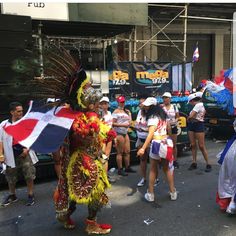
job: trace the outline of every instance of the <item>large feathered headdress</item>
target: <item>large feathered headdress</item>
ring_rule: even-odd
[[[93,88],[89,87],[90,81],[78,60],[71,56],[67,50],[61,47],[60,48],[54,45],[43,49],[42,55],[34,52],[28,51],[25,57],[15,60],[13,65],[13,69],[21,74],[22,78],[20,79],[28,81],[25,87],[24,86],[25,93],[29,95],[33,99],[54,97],[55,98],[59,98],[61,102],[66,102],[71,104],[74,108],[78,106],[84,108],[96,98],[96,101],[100,99],[102,95],[100,92],[96,92]]]

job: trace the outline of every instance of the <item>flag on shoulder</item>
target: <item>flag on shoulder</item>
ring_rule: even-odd
[[[14,142],[20,144],[25,147],[33,150],[36,152],[44,154],[53,152],[59,149],[68,133],[70,129],[75,118],[76,113],[72,109],[61,106],[56,108],[57,107],[52,107],[41,103],[43,102],[30,101],[29,108],[27,112],[21,119],[14,123],[4,127],[5,131],[14,138]]]
[[[193,53],[192,62],[198,62],[199,60],[200,55],[199,52],[198,44],[197,42],[195,49]]]

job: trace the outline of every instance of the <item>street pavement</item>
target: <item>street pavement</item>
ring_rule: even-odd
[[[236,216],[228,216],[220,211],[215,201],[219,168],[217,163],[216,154],[224,147],[225,143],[217,143],[207,139],[207,147],[210,159],[213,165],[213,170],[209,173],[204,172],[205,164],[202,155],[198,152],[198,169],[191,171],[187,170],[191,162],[191,152],[185,152],[179,157],[180,169],[175,170],[175,179],[176,187],[179,192],[178,201],[170,201],[168,193],[168,187],[162,172],[160,170],[160,185],[156,187],[156,194],[157,200],[153,203],[146,203],[143,197],[147,187],[145,186],[137,189],[136,185],[139,179],[138,173],[131,174],[127,177],[122,177],[115,175],[117,180],[108,192],[111,202],[111,206],[103,209],[98,215],[98,222],[105,223],[109,223],[113,225],[111,236],[131,236],[135,235],[142,236],[168,236],[173,235],[178,236],[198,236],[202,235],[231,236],[236,235]],[[19,201],[8,206],[0,208],[0,235],[7,236],[22,235],[26,236],[77,235],[81,236],[86,235],[84,221],[87,215],[87,208],[83,205],[78,205],[76,211],[72,217],[76,224],[76,229],[72,230],[66,230],[56,221],[52,198],[53,192],[57,182],[53,180],[45,183],[36,184],[35,188],[36,202],[32,207],[25,206],[27,195],[25,187],[19,186],[17,193]],[[7,190],[0,191],[0,199],[7,195]],[[133,167],[138,171],[138,166]]]

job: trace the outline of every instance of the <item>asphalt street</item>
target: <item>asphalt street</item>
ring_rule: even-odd
[[[143,196],[146,190],[147,186],[137,188],[136,185],[139,179],[138,173],[131,174],[127,177],[120,177],[115,175],[117,182],[107,191],[111,201],[111,206],[103,209],[98,215],[98,222],[105,223],[109,223],[113,225],[111,236],[132,235],[148,236],[165,235],[195,236],[204,235],[230,236],[236,235],[236,216],[228,216],[220,211],[215,201],[219,168],[217,163],[216,154],[224,147],[225,143],[218,143],[208,140],[207,145],[210,159],[213,166],[212,172],[208,173],[204,173],[205,165],[202,155],[198,152],[198,169],[191,171],[187,170],[191,162],[191,152],[185,152],[179,157],[180,169],[175,170],[175,179],[176,187],[179,192],[178,201],[170,201],[168,193],[168,187],[162,172],[160,172],[160,185],[156,187],[156,193],[157,199],[154,204],[145,202]],[[56,221],[52,198],[53,192],[56,185],[56,180],[35,185],[36,204],[30,207],[25,205],[27,195],[25,187],[19,187],[17,191],[19,201],[8,206],[0,208],[0,235],[6,236],[21,235],[43,236],[60,235],[86,235],[84,221],[87,215],[87,207],[79,204],[76,211],[72,217],[76,224],[76,229],[72,230],[66,230]],[[7,190],[0,191],[0,201],[7,195]],[[138,165],[134,168],[138,171]]]

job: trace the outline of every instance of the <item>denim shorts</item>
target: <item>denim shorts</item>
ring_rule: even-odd
[[[176,125],[172,125],[174,126],[171,126],[171,130],[172,134],[177,134],[178,133],[178,129]]]
[[[197,132],[204,132],[205,130],[204,122],[189,122],[188,125],[188,131]]]

